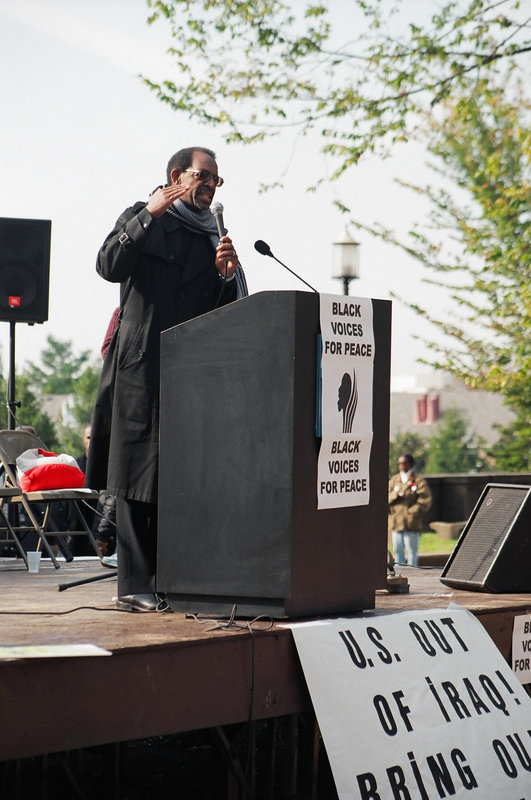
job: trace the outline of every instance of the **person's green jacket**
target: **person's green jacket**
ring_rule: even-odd
[[[390,478],[388,492],[388,532],[405,530],[419,532],[425,529],[424,515],[431,507],[431,492],[427,483],[422,477],[413,472],[409,476],[407,483],[402,483],[400,472]]]

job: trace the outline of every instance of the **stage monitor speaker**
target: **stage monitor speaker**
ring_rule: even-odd
[[[498,593],[531,592],[531,487],[517,484],[487,484],[484,489],[441,575],[441,582],[455,588]]]
[[[41,323],[48,320],[49,277],[51,222],[47,220],[0,218],[0,321],[7,321],[33,323]]]

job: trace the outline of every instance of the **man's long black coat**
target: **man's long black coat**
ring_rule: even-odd
[[[122,214],[98,254],[97,271],[105,280],[121,283],[121,298],[125,297],[120,324],[105,359],[93,419],[86,485],[96,489],[106,489],[119,496],[150,503],[157,503],[159,415],[160,337],[162,331],[213,309],[220,296],[219,306],[230,302],[236,298],[236,281],[224,285],[214,264],[215,257],[213,245],[209,237],[192,233],[184,228],[178,219],[167,213],[155,220],[145,209],[145,203],[137,203]],[[112,416],[108,399],[112,394]]]

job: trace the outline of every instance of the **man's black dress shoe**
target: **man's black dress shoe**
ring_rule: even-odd
[[[159,612],[171,610],[164,599],[157,594],[149,593],[141,593],[122,596],[118,597],[116,601],[116,607],[121,610],[145,612]]]

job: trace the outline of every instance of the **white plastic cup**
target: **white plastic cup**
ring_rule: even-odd
[[[41,551],[27,551],[28,567],[28,571],[31,573],[38,573],[40,569],[40,563],[42,554]]]

